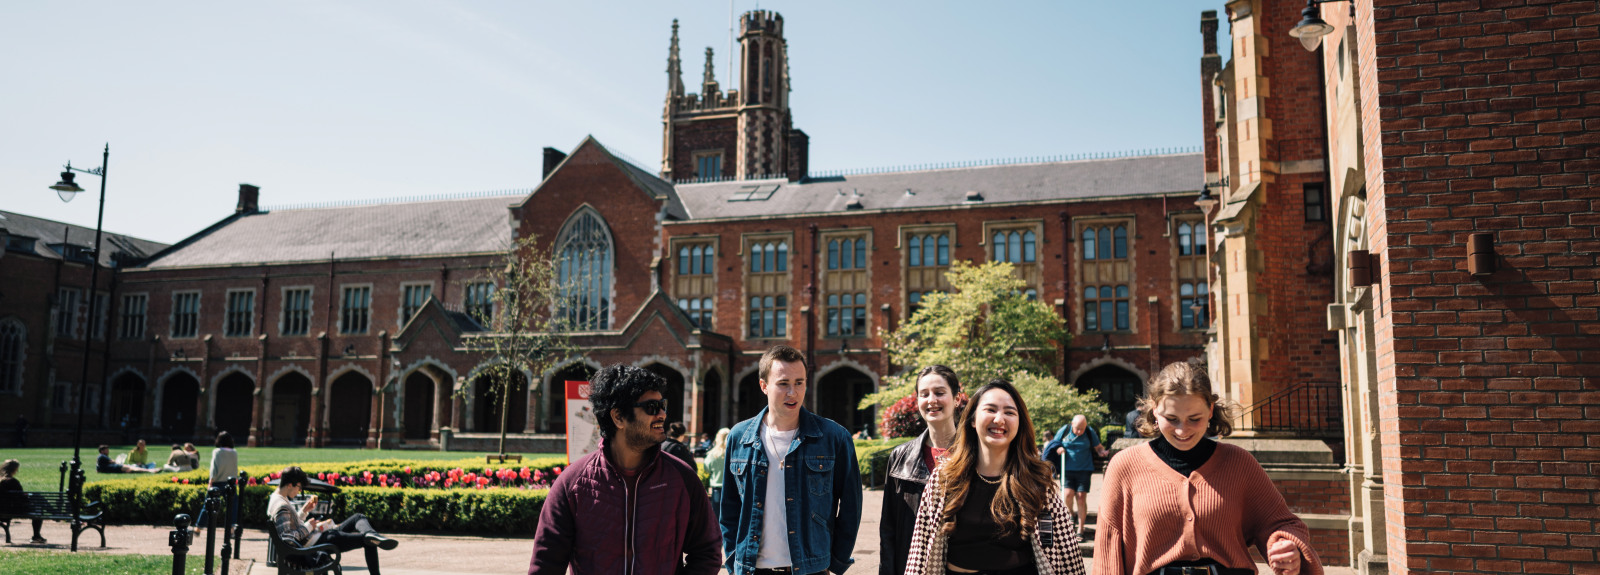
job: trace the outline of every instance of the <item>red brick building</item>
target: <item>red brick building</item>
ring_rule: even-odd
[[[1337,337],[1349,517],[1347,545],[1326,542],[1324,558],[1350,561],[1360,572],[1497,573],[1596,573],[1600,542],[1600,426],[1600,239],[1600,161],[1596,154],[1600,84],[1600,8],[1595,2],[1476,1],[1423,3],[1364,0],[1307,8],[1307,3],[1240,0],[1227,4],[1233,59],[1224,68],[1212,48],[1202,60],[1209,125],[1217,127],[1206,158],[1217,202],[1207,213],[1226,245],[1219,251],[1218,324],[1234,326],[1233,314],[1308,315],[1311,294],[1331,287],[1324,327]],[[1271,274],[1272,258],[1306,249],[1290,213],[1325,217],[1332,225],[1332,283],[1314,275],[1256,289],[1233,274]],[[1234,382],[1245,369],[1264,374],[1327,364],[1289,340],[1234,344],[1218,337]],[[1292,324],[1293,336],[1310,342],[1318,328],[1309,322]],[[1288,409],[1290,421],[1302,421],[1304,410]],[[1281,412],[1268,407],[1256,424]]]
[[[122,323],[111,320],[124,311],[111,295],[119,288],[114,271],[144,259],[167,245],[113,233],[104,233],[98,253],[92,246],[95,230],[12,212],[0,212],[0,325],[0,421],[8,441],[19,415],[28,418],[31,444],[70,444],[81,392],[87,389],[85,427],[94,430],[118,430],[127,416],[129,426],[140,426],[131,391],[110,384],[106,350],[107,335],[114,338]],[[97,252],[102,271],[93,290],[89,286]],[[117,436],[96,433],[88,438],[113,440]],[[82,386],[85,360],[88,364],[88,387]],[[93,319],[89,308],[91,292],[95,298]],[[86,331],[91,331],[88,351],[84,349]]]
[[[487,333],[468,314],[486,292],[485,272],[517,238],[534,236],[557,259],[570,290],[565,308],[582,353],[547,373],[523,373],[529,385],[509,403],[511,430],[524,440],[556,440],[564,427],[560,381],[585,378],[602,365],[625,363],[652,369],[669,380],[670,416],[697,432],[728,426],[762,408],[754,373],[760,353],[777,342],[795,346],[812,358],[814,409],[856,429],[871,422],[854,404],[902,366],[889,365],[876,332],[902,321],[926,292],[949,288],[942,273],[955,261],[1015,263],[1032,296],[1053,304],[1077,337],[1057,351],[1056,374],[1064,383],[1103,391],[1115,409],[1126,410],[1147,376],[1164,363],[1202,355],[1209,325],[1208,230],[1194,201],[1202,187],[1203,155],[1190,151],[947,165],[896,171],[820,174],[806,171],[807,140],[790,120],[782,18],[755,11],[742,18],[746,86],[723,93],[708,70],[701,94],[684,94],[675,40],[670,48],[662,175],[623,160],[590,138],[565,153],[546,149],[544,178],[531,192],[263,210],[255,186],[241,185],[237,212],[118,275],[117,297],[142,303],[143,315],[125,320],[143,326],[112,342],[111,372],[138,396],[143,431],[153,436],[200,437],[225,428],[258,445],[341,444],[428,448],[459,445],[495,428],[500,416],[477,376],[489,359],[468,351],[463,340]]]

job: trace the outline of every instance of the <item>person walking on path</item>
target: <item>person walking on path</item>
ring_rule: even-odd
[[[719,514],[726,564],[732,575],[803,575],[827,572],[843,574],[854,561],[851,556],[860,526],[862,502],[859,472],[850,433],[838,423],[813,414],[802,407],[809,378],[803,354],[789,346],[777,345],[767,351],[758,362],[759,385],[769,404],[754,417],[736,424],[730,432],[725,481],[733,483],[725,488]]]
[[[730,435],[730,429],[722,428],[717,433],[713,442],[706,455],[706,468],[708,472],[708,482],[711,494],[711,501],[714,510],[720,507],[722,491],[724,486],[726,464],[725,460],[728,436]]]
[[[539,516],[528,574],[535,575],[586,574],[660,574],[713,575],[720,568],[720,537],[709,500],[692,466],[662,452],[668,406],[661,392],[666,381],[645,369],[615,364],[598,372],[591,381],[590,399],[602,438],[599,449],[572,462],[550,488]]]
[[[1111,461],[1106,472],[1095,542],[1094,571],[1096,575],[1154,574],[1167,575],[1208,570],[1218,575],[1254,575],[1254,561],[1246,546],[1254,545],[1276,575],[1322,575],[1322,565],[1312,546],[1307,526],[1289,510],[1277,488],[1251,454],[1240,447],[1219,443],[1210,437],[1231,435],[1230,414],[1214,392],[1204,367],[1187,361],[1168,365],[1148,381],[1139,428],[1154,440],[1118,453]]]
[[[978,389],[962,414],[955,446],[931,477],[919,506],[905,573],[915,575],[954,573],[981,573],[987,575],[1084,575],[1085,568],[1076,527],[1050,476],[1049,466],[1035,455],[1036,436],[1024,402],[1017,389],[1005,380],[995,380]]]
[[[686,463],[698,473],[698,464],[691,450],[682,441],[687,429],[682,422],[673,422],[666,425],[666,439],[659,443],[663,452],[673,456]]]
[[[313,494],[300,509],[296,509],[292,500],[299,495],[309,483],[309,475],[298,466],[289,466],[280,472],[279,485],[268,498],[267,515],[272,521],[277,535],[291,538],[304,548],[325,543],[333,545],[343,552],[360,548],[364,550],[367,569],[373,575],[381,575],[378,549],[391,550],[398,546],[398,541],[383,536],[374,529],[367,517],[359,513],[353,514],[337,525],[331,520],[308,520],[307,516],[315,507],[318,497]]]
[[[958,419],[964,402],[959,395],[961,387],[958,376],[951,368],[941,365],[930,365],[919,371],[915,392],[917,410],[928,428],[914,439],[893,448],[888,459],[888,479],[884,488],[879,527],[879,575],[899,575],[905,572],[906,557],[911,545],[912,531],[918,507],[930,475],[956,441]]]
[[[28,504],[20,495],[25,490],[16,476],[20,468],[20,461],[11,458],[0,465],[0,509],[9,512],[26,510]],[[32,535],[31,544],[38,545],[43,545],[47,543],[46,539],[41,536],[42,519],[32,519]],[[19,495],[8,495],[15,492]]]
[[[226,431],[219,431],[214,443],[215,447],[209,466],[208,481],[211,486],[221,486],[238,477],[238,454],[235,448],[235,443],[230,433]],[[239,497],[234,497],[223,525],[231,526],[237,524]],[[202,505],[201,520],[197,525],[204,526],[208,524],[210,517]]]
[[[1058,446],[1049,454],[1053,462],[1059,462],[1064,490],[1063,496],[1069,508],[1076,514],[1080,535],[1084,529],[1087,513],[1087,499],[1095,466],[1093,456],[1097,455],[1103,458],[1108,453],[1094,429],[1088,425],[1087,419],[1082,413],[1074,416],[1069,425],[1061,428],[1049,444]]]

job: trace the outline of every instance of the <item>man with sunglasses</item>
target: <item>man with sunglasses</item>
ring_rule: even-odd
[[[718,511],[728,569],[735,575],[805,575],[828,572],[842,574],[850,567],[861,516],[862,496],[858,468],[850,433],[838,423],[811,413],[803,407],[808,379],[804,355],[791,347],[780,345],[769,349],[759,361],[760,387],[769,404],[757,416],[734,425],[728,437],[722,498]]]
[[[539,515],[529,575],[574,573],[663,574],[716,574],[721,562],[721,538],[708,496],[693,468],[679,459],[663,455],[659,444],[664,440],[668,405],[662,394],[664,379],[642,368],[616,365],[601,370],[590,382],[590,399],[601,434],[600,449],[572,462],[552,485]]]

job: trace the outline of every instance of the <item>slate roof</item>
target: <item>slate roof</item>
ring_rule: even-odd
[[[789,182],[783,179],[734,181],[676,185],[676,190],[691,220],[758,217],[773,215],[844,213],[851,201],[859,201],[863,210],[895,209],[967,205],[967,192],[978,192],[983,198],[981,205],[1058,200],[1088,199],[1198,192],[1204,185],[1203,155],[1194,153],[1006,165],[840,176]]]
[[[282,209],[230,217],[185,240],[155,258],[144,268],[167,268],[318,261],[427,256],[502,252],[510,246],[512,231],[508,207],[527,194],[509,193],[466,198],[295,209]]]
[[[7,211],[0,211],[0,229],[4,229],[11,238],[32,238],[31,242],[19,243],[26,240],[6,241],[7,245],[0,248],[19,253],[31,253],[47,259],[62,260],[64,255],[51,246],[65,244],[87,247],[93,244],[94,229]],[[103,230],[99,260],[102,265],[110,267],[131,265],[167,248],[167,244],[142,239]]]

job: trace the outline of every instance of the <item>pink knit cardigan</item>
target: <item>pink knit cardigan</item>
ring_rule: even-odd
[[[1093,567],[1094,575],[1143,575],[1174,561],[1210,558],[1229,568],[1256,569],[1246,547],[1253,544],[1265,559],[1269,546],[1281,539],[1291,540],[1302,553],[1301,575],[1323,575],[1322,565],[1311,545],[1307,526],[1289,510],[1283,498],[1257,461],[1245,449],[1221,443],[1208,461],[1186,478],[1162,461],[1147,443],[1118,453],[1109,464],[1104,481],[1105,489],[1099,510]]]

